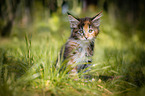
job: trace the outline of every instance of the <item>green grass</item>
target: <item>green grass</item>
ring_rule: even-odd
[[[48,20],[50,24],[45,21],[41,21],[34,23],[31,27],[27,27],[27,29],[23,28],[20,29],[18,25],[14,26],[13,31],[11,38],[7,39],[0,38],[1,39],[0,46],[0,96],[48,96],[52,95],[61,96],[71,96],[69,95],[78,96],[92,96],[101,95],[99,96],[118,95],[140,96],[145,93],[144,88],[145,90],[145,45],[139,41],[138,35],[134,34],[132,37],[128,38],[124,35],[117,29],[108,22],[104,22],[107,21],[105,15],[100,27],[100,33],[96,40],[95,45],[95,52],[93,58],[93,64],[95,65],[90,72],[94,77],[94,80],[90,81],[82,78],[77,79],[79,80],[74,80],[74,78],[70,78],[68,74],[63,73],[59,73],[59,69],[54,68],[55,63],[61,47],[66,41],[70,33],[69,22],[64,21],[66,17],[62,16],[58,17],[55,13],[56,16],[54,16]],[[78,75],[83,75],[82,73]],[[22,33],[18,33],[22,31]]]

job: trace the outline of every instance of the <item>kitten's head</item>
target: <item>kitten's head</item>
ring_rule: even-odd
[[[71,37],[72,38],[79,40],[85,40],[90,41],[94,39],[96,39],[94,38],[98,35],[99,31],[100,19],[102,12],[101,10],[101,12],[97,14],[97,15],[92,18],[87,17],[83,18],[77,18],[73,16],[69,13],[68,14],[69,19],[70,23],[70,26],[72,30]]]

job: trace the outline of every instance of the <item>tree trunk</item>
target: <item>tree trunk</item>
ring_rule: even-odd
[[[11,30],[13,25],[13,21],[11,20],[9,20],[5,26],[3,28],[1,34],[2,37],[6,37],[10,36]]]

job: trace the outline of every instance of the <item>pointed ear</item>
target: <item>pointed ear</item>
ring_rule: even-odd
[[[102,15],[102,11],[97,14],[97,15],[92,18],[92,23],[93,23],[95,27],[99,27],[100,23],[100,18]]]
[[[75,17],[71,15],[71,14],[67,12],[70,23],[70,27],[73,28],[77,28],[78,24],[79,24],[79,20]]]

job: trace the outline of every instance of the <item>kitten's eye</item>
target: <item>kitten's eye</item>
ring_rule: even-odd
[[[81,33],[83,33],[83,30],[78,31]]]
[[[91,29],[90,28],[89,33],[92,33],[94,31]]]

